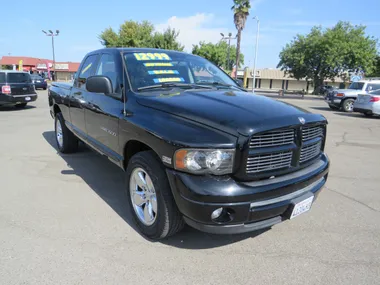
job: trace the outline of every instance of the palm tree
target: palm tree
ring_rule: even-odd
[[[235,78],[237,78],[237,70],[239,66],[240,58],[241,33],[245,26],[247,18],[249,15],[249,11],[251,7],[250,0],[233,0],[234,4],[231,9],[233,10],[234,14],[234,23],[238,32],[237,35],[237,39],[236,60],[236,69]]]

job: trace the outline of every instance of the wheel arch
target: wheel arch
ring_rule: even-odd
[[[144,142],[138,140],[132,139],[134,140],[129,140],[125,145],[123,151],[123,158],[124,156],[123,165],[123,169],[126,170],[129,162],[132,157],[133,156],[138,153],[144,151],[149,151],[149,150],[153,151],[156,155],[159,160],[159,156],[157,152],[150,146]]]

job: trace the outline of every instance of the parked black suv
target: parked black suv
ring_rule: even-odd
[[[324,152],[327,121],[323,116],[311,113],[291,105],[247,92],[219,68],[201,57],[173,51],[150,49],[112,49],[99,50],[89,53],[82,62],[72,85],[55,83],[49,88],[49,102],[55,123],[55,130],[58,149],[63,153],[76,152],[79,139],[106,157],[126,171],[126,190],[129,207],[136,222],[143,234],[152,239],[164,238],[179,231],[185,223],[202,231],[221,234],[242,233],[268,227],[308,211],[328,178],[329,161]]]
[[[30,74],[26,72],[7,70],[0,70],[0,105],[14,105],[17,107],[23,108],[30,102],[37,100],[37,94],[35,90],[34,85],[31,79]]]

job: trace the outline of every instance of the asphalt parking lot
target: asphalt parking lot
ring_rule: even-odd
[[[206,234],[187,228],[180,234],[162,242],[149,242],[136,231],[129,215],[123,192],[124,180],[123,172],[110,162],[83,146],[79,153],[71,155],[59,155],[55,147],[53,121],[49,114],[46,91],[39,91],[39,100],[24,110],[9,108],[0,108],[0,284],[223,284],[380,284],[380,119],[365,118],[361,115],[340,113],[330,110],[322,100],[283,100],[315,112],[321,113],[329,120],[327,144],[327,152],[332,162],[328,183],[309,213],[278,225],[267,231],[235,236],[218,236]]]

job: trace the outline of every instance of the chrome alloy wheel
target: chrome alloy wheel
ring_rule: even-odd
[[[157,199],[155,189],[151,179],[149,175],[141,168],[135,168],[130,177],[129,185],[129,189],[132,205],[136,214],[138,218],[143,224],[148,226],[152,225],[155,221],[157,216]]]
[[[56,122],[56,138],[60,148],[64,147],[63,146],[63,134],[62,127],[60,122],[61,121],[57,119]]]

